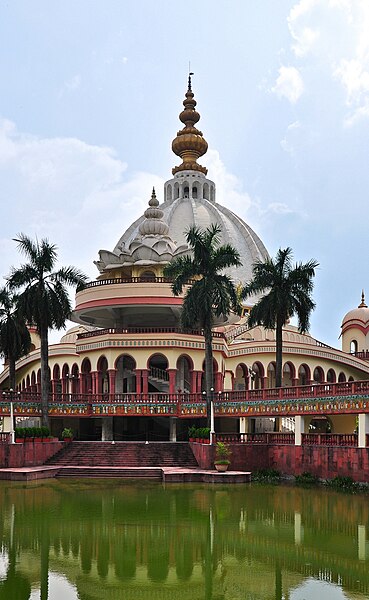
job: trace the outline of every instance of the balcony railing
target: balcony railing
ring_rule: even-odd
[[[293,400],[297,401],[318,398],[353,398],[357,396],[359,402],[362,395],[369,397],[369,381],[353,381],[351,382],[329,383],[312,385],[283,387],[279,388],[267,388],[251,390],[214,392],[213,397],[214,404],[241,403],[276,402]],[[50,401],[81,402],[108,402],[112,403],[121,402],[143,402],[150,398],[157,398],[157,399],[170,397],[171,401],[180,402],[204,402],[204,394],[200,392],[192,393],[162,393],[138,394],[134,392],[108,394],[94,393],[50,394]],[[40,402],[40,394],[26,391],[14,393],[4,391],[2,395],[4,401]]]
[[[115,328],[111,328],[99,329],[80,334],[77,335],[77,339],[85,339],[107,335],[126,335],[149,334],[179,334],[203,336],[203,331],[194,329],[188,330],[176,327],[119,327]],[[225,338],[224,334],[220,332],[212,332],[212,338]]]
[[[231,433],[223,434],[218,432],[215,436],[215,441],[217,442],[249,444],[272,444],[293,445],[295,442],[295,438],[293,433],[276,432],[270,432],[266,433]]]
[[[103,279],[89,282],[85,285],[84,289],[86,289],[108,285],[123,284],[141,283],[168,284],[172,284],[172,279],[165,277],[129,277],[125,278],[117,278]],[[192,282],[188,282],[189,284]]]
[[[358,447],[358,435],[354,433],[350,434],[335,434],[313,433],[303,433],[302,436],[302,444],[312,446],[318,445],[319,446],[341,446]]]

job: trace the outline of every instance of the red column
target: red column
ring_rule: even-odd
[[[269,384],[268,377],[262,377],[261,380],[261,385],[262,389],[265,389],[269,387]]]
[[[215,392],[217,392],[222,391],[223,387],[223,375],[221,372],[217,372],[214,374],[215,384]]]
[[[198,371],[197,374],[197,392],[201,392],[202,382],[203,371]]]
[[[91,374],[92,392],[92,393],[97,394],[98,392],[98,372],[96,371],[92,371]]]
[[[175,394],[177,391],[175,385],[176,387],[176,379],[177,369],[167,369],[167,371],[169,375],[169,393],[171,394]]]
[[[141,394],[142,392],[142,378],[141,380],[142,375],[142,371],[143,370],[135,368],[136,384],[136,392],[137,394]]]
[[[147,394],[148,392],[148,378],[149,370],[147,369],[142,369],[142,392],[143,394]]]
[[[116,370],[114,369],[110,369],[108,370],[109,384],[109,393],[111,394],[115,394],[115,388],[116,374]]]
[[[292,386],[299,386],[299,379],[297,378],[293,378],[292,381]]]

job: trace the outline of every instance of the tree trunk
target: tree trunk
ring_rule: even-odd
[[[41,362],[41,405],[42,421],[42,425],[49,427],[49,416],[48,412],[49,398],[49,380],[48,357],[48,330],[47,326],[43,326],[40,330],[40,338],[41,346],[40,344]]]
[[[16,365],[15,367],[16,362],[14,358],[10,356],[8,356],[9,376],[9,389],[13,389],[15,392],[16,384]]]
[[[281,319],[277,318],[276,329],[276,387],[282,387],[282,349],[283,345],[282,341],[283,323]]]
[[[213,388],[214,384],[213,377],[213,363],[212,340],[212,332],[211,323],[207,323],[204,327],[205,349],[205,370],[206,392],[207,420],[207,425],[210,429],[211,423],[211,403],[213,399],[214,390]]]

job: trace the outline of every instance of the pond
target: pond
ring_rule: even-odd
[[[65,479],[29,484],[0,482],[0,600],[7,600],[134,600],[203,600],[316,600],[364,599],[369,597],[369,504],[367,496],[341,494],[323,488],[305,489],[289,486],[263,486],[255,484],[231,486],[177,485],[121,480],[69,480]]]

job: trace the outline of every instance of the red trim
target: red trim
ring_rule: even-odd
[[[351,322],[353,323],[345,324],[342,328],[342,333],[350,329],[356,329],[360,330],[365,336],[369,331],[369,324],[366,326],[360,325],[359,323]]]
[[[137,297],[121,298],[121,297],[106,299],[96,300],[92,300],[88,302],[85,302],[77,306],[76,307],[74,313],[87,308],[92,308],[100,306],[125,305],[182,305],[184,299],[173,297],[158,297],[152,296],[150,297]]]

